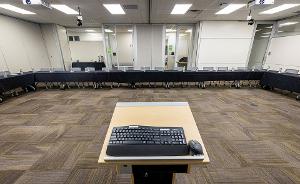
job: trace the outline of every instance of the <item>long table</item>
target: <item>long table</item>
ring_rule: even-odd
[[[35,81],[34,80],[34,74],[32,73],[26,73],[22,74],[10,75],[6,77],[0,77],[0,102],[2,102],[4,97],[3,98],[3,93],[10,91],[17,88],[24,88],[24,89],[30,86],[31,86],[31,89],[34,90]]]
[[[106,71],[84,72],[45,72],[27,73],[15,75],[11,75],[5,78],[0,76],[0,99],[4,92],[12,90],[20,87],[25,88],[29,86],[34,86],[35,83],[51,83],[56,82],[60,83],[77,82],[88,82],[101,83],[105,82],[126,83],[156,82],[194,82],[217,81],[226,81],[259,80],[262,87],[275,88],[300,93],[300,76],[293,74],[277,73],[270,71],[269,72],[265,71],[199,71],[195,72],[189,71],[185,72],[173,71],[156,71],[151,70],[147,71],[129,71],[125,72],[119,71],[104,72]]]
[[[217,72],[202,71],[196,72],[172,72],[147,71],[145,72],[141,71],[119,72],[103,72],[98,71],[94,72],[39,72],[35,73],[35,81],[38,82],[107,82],[126,83],[149,82],[193,82],[216,81],[221,81],[250,80],[260,80],[264,73],[258,71],[254,72],[250,71],[249,72],[241,71]]]
[[[269,88],[277,88],[283,90],[287,90],[293,92],[300,93],[300,75],[295,74],[281,73],[269,72],[265,72],[260,82],[262,87]]]
[[[34,78],[34,74],[32,73],[23,73],[25,74],[10,75],[4,78],[5,77],[1,77],[0,80],[0,93],[2,93],[6,91],[12,90],[19,87],[24,87],[22,88],[32,85],[33,87],[35,83]]]
[[[73,62],[72,65],[73,68],[81,68],[81,71],[85,71],[86,66],[87,67],[91,67],[95,68],[96,71],[101,70],[105,67],[105,64],[102,62]]]

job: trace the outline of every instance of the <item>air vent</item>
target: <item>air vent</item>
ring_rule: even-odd
[[[138,5],[123,5],[123,8],[129,10],[137,10],[138,9]]]
[[[199,15],[204,11],[202,10],[190,10],[186,13],[189,15]]]

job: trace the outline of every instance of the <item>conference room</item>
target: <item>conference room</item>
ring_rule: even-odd
[[[66,183],[89,184],[97,183],[110,184],[154,184],[247,183],[300,183],[300,51],[300,0],[294,0],[100,0],[0,0],[0,183],[11,184],[62,184]]]

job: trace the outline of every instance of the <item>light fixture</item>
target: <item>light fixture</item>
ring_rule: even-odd
[[[177,31],[173,29],[166,29],[167,34],[168,33],[175,32]]]
[[[281,5],[277,7],[261,12],[260,14],[274,14],[288,9],[293,8],[300,5],[300,4],[285,4]]]
[[[114,32],[113,31],[109,29],[105,29],[105,32],[110,33]]]
[[[37,14],[23,9],[22,9],[9,4],[0,4],[0,7],[6,9],[17,13],[30,15]]]
[[[279,24],[279,27],[281,27],[293,25],[300,23],[298,22],[287,22]]]
[[[180,37],[186,36],[188,34],[179,34]]]
[[[88,29],[84,31],[88,32],[95,32],[97,31],[90,29]]]
[[[261,36],[259,37],[266,38],[271,37],[268,35],[264,35],[266,36]]]
[[[192,31],[192,29],[189,29],[184,32],[188,33],[191,33]]]
[[[255,31],[257,32],[262,31],[262,29],[258,29],[258,30]]]
[[[52,7],[66,14],[71,15],[76,15],[80,13],[78,12],[66,5],[60,4],[51,4],[51,8]]]
[[[125,12],[120,4],[103,4],[104,7],[112,14],[125,14]]]
[[[175,5],[171,13],[172,14],[185,14],[189,9],[192,5],[193,4],[175,4]]]
[[[128,32],[133,32],[133,30],[132,29],[128,29]]]
[[[278,31],[278,33],[281,33],[285,31],[283,31]]]
[[[217,12],[215,13],[218,14],[229,14],[247,5],[245,4],[229,4],[229,5]]]
[[[271,32],[266,32],[264,33],[261,34],[267,35],[271,34]]]
[[[268,26],[270,27],[266,27],[264,28],[271,29],[273,28],[273,26]]]

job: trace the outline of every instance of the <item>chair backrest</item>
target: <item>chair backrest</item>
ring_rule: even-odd
[[[11,74],[9,71],[0,71],[0,76],[2,76],[6,77]]]
[[[154,70],[163,71],[164,71],[164,67],[155,67]]]
[[[134,70],[134,67],[132,66],[126,66],[125,69],[125,71],[130,71]]]
[[[217,67],[217,70],[220,71],[228,71],[228,67]]]
[[[203,67],[203,70],[209,71],[213,71],[214,69],[214,67]]]
[[[66,71],[62,68],[53,68],[52,71],[55,72],[59,72]]]
[[[109,68],[105,67],[104,68],[103,66],[102,71],[109,72]]]
[[[93,67],[86,67],[85,70],[85,72],[88,72],[95,71],[95,68]]]
[[[51,68],[40,68],[39,71],[44,72],[50,72],[51,70]]]
[[[240,71],[246,71],[247,69],[247,67],[237,67],[237,70]]]
[[[152,68],[148,66],[142,66],[141,69],[143,71],[150,70]]]
[[[80,72],[81,70],[81,68],[77,67],[73,67],[75,68],[71,68],[70,71],[73,72]]]
[[[181,71],[185,70],[184,69],[184,67],[174,67],[174,70]]]
[[[190,71],[198,71],[198,67],[187,67],[187,70]]]
[[[299,72],[299,70],[295,69],[287,69],[286,68],[285,73],[296,74],[300,73]]]

